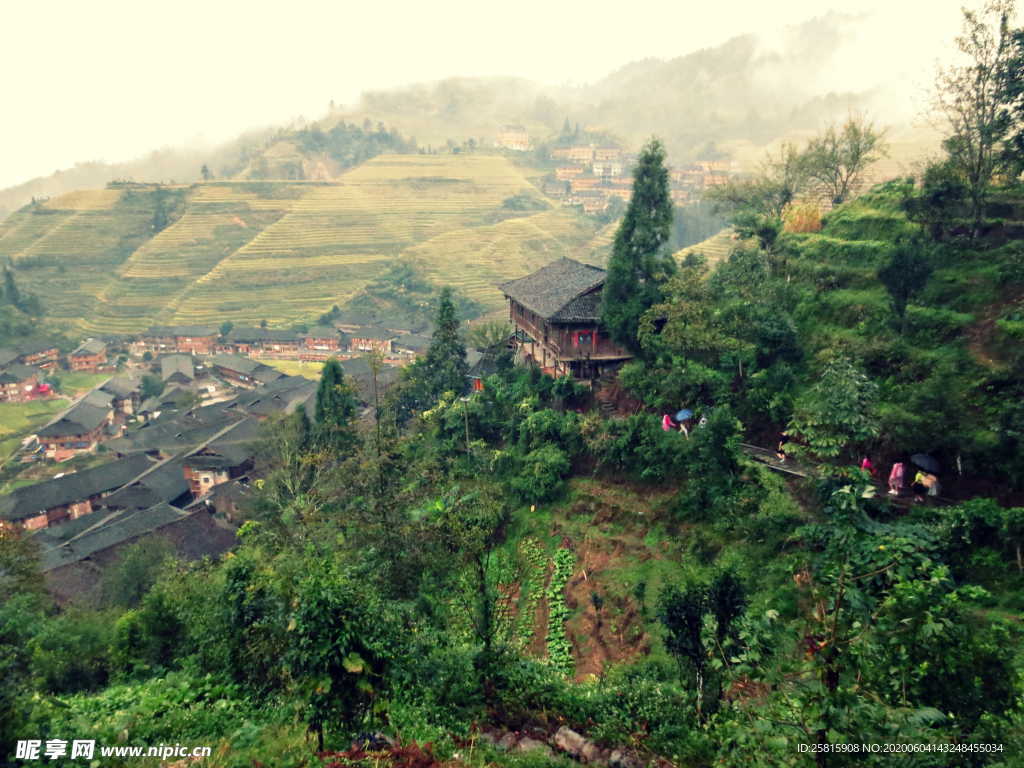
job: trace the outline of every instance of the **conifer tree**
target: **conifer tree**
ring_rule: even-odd
[[[636,167],[631,201],[616,235],[602,296],[602,323],[615,340],[635,352],[639,351],[638,332],[640,317],[663,297],[660,283],[675,271],[675,263],[665,248],[671,233],[673,208],[670,196],[664,148],[659,140],[653,138],[642,150]]]
[[[452,298],[452,290],[445,286],[440,296],[436,326],[430,346],[425,357],[426,376],[431,396],[436,397],[447,391],[452,391],[460,395],[466,386],[466,377],[468,373],[468,365],[466,361],[466,348],[459,336],[459,321]]]
[[[325,362],[317,392],[315,412],[317,440],[323,447],[344,450],[351,446],[354,441],[355,433],[352,422],[356,412],[356,401],[352,390],[344,380],[344,372],[339,362],[333,358]]]
[[[20,292],[16,283],[13,272],[9,266],[4,266],[4,297],[8,303],[19,308],[22,302]]]

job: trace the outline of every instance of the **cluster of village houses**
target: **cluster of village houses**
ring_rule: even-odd
[[[110,461],[19,488],[0,498],[0,525],[30,532],[41,548],[42,568],[52,592],[61,600],[78,599],[97,587],[103,569],[129,544],[156,536],[171,543],[181,557],[195,558],[222,552],[232,546],[240,501],[249,493],[261,421],[303,407],[313,416],[317,381],[285,374],[260,359],[314,361],[339,358],[362,404],[367,405],[397,379],[402,364],[425,352],[431,342],[426,332],[342,323],[339,327],[318,326],[302,331],[234,327],[226,334],[208,326],[159,326],[131,338],[89,339],[65,356],[54,345],[34,343],[0,351],[0,374],[4,400],[18,402],[55,395],[45,382],[65,370],[112,374],[27,438],[12,461],[55,464],[86,454],[96,454]],[[163,386],[161,394],[143,398],[143,376],[159,376]],[[488,374],[477,353],[471,352],[471,378]],[[365,353],[379,351],[384,363],[374,375]]]
[[[260,359],[324,360],[338,357],[361,402],[367,406],[399,376],[398,364],[428,350],[430,337],[409,330],[347,324],[342,319],[337,327],[317,326],[303,332],[236,327],[224,334],[208,326],[160,326],[131,338],[84,341],[62,361],[58,348],[38,343],[0,352],[6,373],[20,382],[7,399],[46,395],[26,391],[63,364],[70,370],[112,373],[28,438],[14,461],[61,462],[85,454],[101,454],[107,461],[16,489],[0,499],[0,527],[23,530],[39,545],[41,565],[50,592],[64,602],[94,598],[104,570],[120,560],[127,546],[159,537],[183,559],[222,554],[236,542],[234,532],[259,467],[256,453],[262,421],[303,408],[314,419],[317,381],[283,373]],[[630,354],[611,341],[600,327],[600,300],[605,271],[564,257],[531,274],[500,286],[508,301],[513,332],[508,340],[520,362],[536,365],[546,372],[595,382],[630,358]],[[480,389],[484,378],[494,371],[494,357],[469,351],[469,388]],[[161,394],[143,398],[143,376],[159,376]],[[374,373],[365,352],[378,350],[388,363]]]
[[[550,157],[560,165],[544,181],[542,191],[550,197],[560,199],[565,206],[580,206],[586,213],[599,214],[607,210],[613,198],[618,198],[628,204],[632,191],[632,171],[637,156],[614,146],[598,146],[587,144],[552,149]],[[726,183],[734,169],[729,162],[704,160],[670,170],[670,195],[675,205],[684,206],[698,201],[706,189]],[[532,146],[529,134],[523,126],[507,125],[499,131],[495,143],[499,147],[515,151],[529,151]]]

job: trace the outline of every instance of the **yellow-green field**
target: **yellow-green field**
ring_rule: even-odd
[[[727,228],[701,242],[678,251],[675,256],[680,261],[691,253],[697,253],[702,255],[708,260],[708,265],[712,266],[727,258],[736,244],[732,228]]]
[[[131,333],[156,323],[254,324],[266,319],[273,327],[312,318],[347,299],[379,275],[385,263],[396,259],[413,261],[434,282],[459,288],[489,311],[500,307],[503,299],[494,284],[523,275],[562,255],[590,260],[592,250],[606,248],[607,230],[599,234],[595,221],[554,205],[549,210],[522,212],[503,208],[504,200],[521,193],[539,194],[521,169],[499,155],[381,155],[346,173],[337,182],[217,181],[176,189],[174,222],[158,233],[152,231],[153,207],[152,190],[97,190],[73,193],[12,215],[0,225],[0,259],[8,255],[16,265],[19,284],[41,297],[49,320],[90,333]]]
[[[26,403],[0,403],[0,463],[5,462],[18,447],[22,439],[34,429],[43,426],[50,418],[68,407],[69,401],[63,398],[53,398],[53,399],[37,400]]]
[[[262,359],[259,361],[288,375],[299,376],[314,380],[319,380],[323,364],[322,362],[310,362],[286,360],[266,359]]]

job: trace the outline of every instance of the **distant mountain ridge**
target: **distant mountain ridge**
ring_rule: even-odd
[[[754,35],[738,36],[720,45],[666,60],[652,58],[628,63],[592,84],[576,88],[549,86],[518,78],[456,78],[364,94],[356,107],[330,111],[316,122],[249,132],[227,144],[207,150],[165,149],[125,163],[83,163],[0,191],[0,220],[35,198],[54,197],[73,190],[100,187],[113,180],[190,183],[199,180],[203,164],[219,178],[252,177],[253,163],[266,156],[269,168],[279,167],[282,152],[290,163],[316,168],[321,178],[341,171],[308,150],[280,146],[298,131],[313,127],[326,131],[343,122],[377,128],[379,123],[424,147],[492,139],[501,124],[524,124],[533,136],[544,139],[558,132],[566,120],[612,134],[634,148],[653,134],[663,138],[673,158],[682,162],[715,150],[730,154],[741,147],[761,146],[788,134],[818,130],[824,122],[869,106],[871,93],[836,93],[818,89],[808,74],[823,68],[842,33],[843,17],[831,14],[791,29],[784,52],[766,50]]]

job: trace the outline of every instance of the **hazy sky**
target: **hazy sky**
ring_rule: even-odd
[[[361,91],[453,76],[514,75],[554,84],[591,82],[629,61],[647,57],[672,58],[749,31],[764,34],[769,45],[777,44],[785,27],[834,10],[862,18],[851,26],[851,40],[828,66],[805,77],[833,89],[860,89],[883,82],[900,94],[930,83],[936,57],[941,56],[960,27],[958,0],[666,0],[629,2],[524,0],[508,3],[471,1],[351,2],[180,0],[170,3],[63,0],[48,3],[10,3],[1,11],[0,58],[4,118],[0,146],[0,188],[87,160],[124,161],[162,146],[227,140],[247,128],[321,116],[330,100],[353,103]]]

